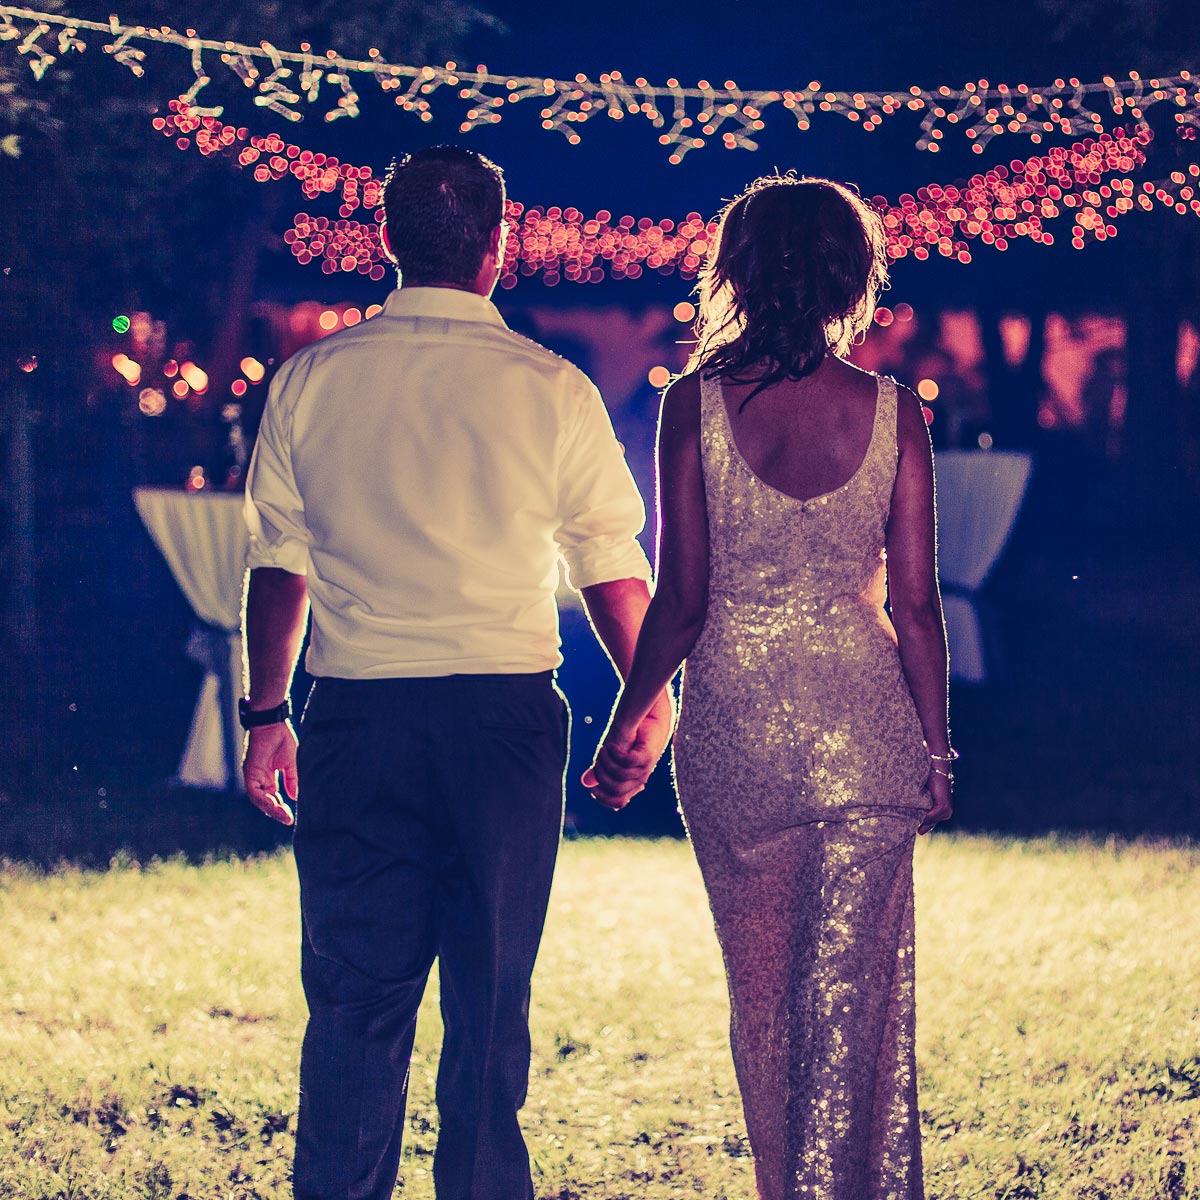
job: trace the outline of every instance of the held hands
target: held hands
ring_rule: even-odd
[[[646,782],[670,740],[674,729],[675,705],[669,690],[664,690],[653,707],[636,726],[621,718],[619,701],[599,746],[592,766],[583,773],[582,782],[599,803],[615,811],[623,809],[632,798],[644,789]]]
[[[252,803],[266,815],[284,825],[293,825],[295,817],[292,809],[279,793],[277,774],[282,773],[284,794],[294,802],[298,794],[298,781],[296,759],[297,737],[289,720],[255,728],[248,732],[243,764],[243,774],[246,790]]]

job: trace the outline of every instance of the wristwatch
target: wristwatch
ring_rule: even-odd
[[[292,715],[290,699],[286,699],[279,705],[273,708],[262,710],[255,710],[250,708],[248,699],[241,697],[238,701],[238,717],[242,728],[247,730],[289,720]]]

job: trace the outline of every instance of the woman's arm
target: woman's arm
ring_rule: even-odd
[[[619,775],[635,745],[655,732],[642,727],[666,685],[670,682],[697,640],[707,615],[709,556],[708,526],[701,462],[700,388],[698,375],[693,374],[677,380],[664,394],[658,436],[659,521],[656,587],[641,627],[633,662],[591,769],[584,773],[584,783],[601,802],[620,799]]]
[[[899,457],[886,538],[890,608],[899,643],[899,656],[931,756],[929,787],[934,802],[919,831],[925,833],[952,814],[948,717],[948,660],[943,618],[937,578],[934,478],[931,442],[919,400],[908,389],[900,388],[897,430]]]

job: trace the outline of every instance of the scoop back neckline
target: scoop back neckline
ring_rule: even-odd
[[[719,404],[725,433],[733,455],[747,474],[763,488],[795,504],[808,505],[828,499],[846,490],[862,475],[871,459],[876,444],[881,407],[883,376],[876,376],[876,386],[873,417],[869,442],[862,459],[855,470],[845,482],[834,489],[808,497],[798,497],[777,487],[761,477],[750,464],[739,448],[726,405],[722,382],[719,377],[713,380],[717,389],[716,398]]]

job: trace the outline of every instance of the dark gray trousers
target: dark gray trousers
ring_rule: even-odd
[[[568,716],[564,699],[547,672],[535,675],[486,675],[357,681],[319,678],[310,695],[300,730],[298,807],[294,846],[301,891],[303,984],[310,1013],[302,1050],[294,1189],[297,1200],[386,1200],[392,1193],[399,1167],[409,1068],[417,1013],[433,960],[438,958],[444,1033],[436,1093],[440,1129],[433,1170],[438,1200],[533,1200],[528,1156],[517,1116],[526,1096],[530,1054],[528,1023],[529,984],[542,931],[562,824]]]

